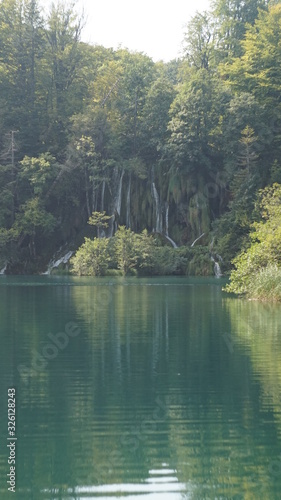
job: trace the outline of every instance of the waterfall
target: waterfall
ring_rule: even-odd
[[[68,251],[67,253],[58,259],[57,260],[53,259],[49,262],[47,271],[41,274],[46,275],[50,275],[52,270],[55,268],[58,268],[60,264],[67,264],[74,252],[72,251]]]
[[[200,213],[200,211],[202,216],[202,208],[204,207],[200,206],[200,204],[198,198],[198,193],[196,196],[196,207],[198,211],[198,218],[199,232],[201,232],[201,226]]]
[[[202,233],[199,237],[195,239],[191,245],[191,247],[194,247],[195,243],[205,235],[205,233]]]
[[[178,248],[177,244],[170,238],[169,233],[169,224],[168,220],[169,210],[169,204],[167,201],[165,204],[165,233],[164,235],[167,240],[172,244],[173,248]]]
[[[169,218],[168,220],[169,212],[169,204],[167,201],[165,204],[165,235],[168,236],[169,236]]]
[[[216,277],[218,278],[222,276],[222,274],[220,266],[218,262],[215,262],[214,267],[214,272]]]
[[[121,210],[122,191],[122,187],[123,177],[125,172],[123,168],[121,174],[118,187],[116,199],[115,204],[115,209],[118,215],[119,216],[120,216]]]
[[[129,228],[131,227],[131,188],[131,178],[132,176],[130,171],[129,177],[128,188],[127,192],[126,205],[126,227]]]
[[[152,181],[151,187],[152,195],[154,200],[155,212],[156,225],[153,231],[157,233],[163,234],[163,223],[162,218],[160,198],[155,185],[154,181]],[[169,213],[169,205],[168,201],[166,202],[165,203],[165,228],[164,235],[167,240],[171,243],[174,248],[178,248],[177,244],[170,238],[168,233],[169,231],[169,219],[168,221]]]
[[[214,254],[216,255],[214,257],[213,250],[214,242],[214,238],[213,238],[210,245],[211,260],[214,262],[214,273],[217,278],[223,276],[220,265],[218,261],[223,262],[223,261],[222,257],[218,254]]]
[[[105,180],[103,180],[101,186],[101,194],[100,207],[100,211],[103,212],[104,212],[104,204],[105,186]],[[97,237],[100,238],[104,238],[105,236],[105,232],[103,228],[100,228],[98,225],[97,230]],[[97,199],[98,197],[96,195],[95,200],[95,212],[97,209]]]
[[[172,240],[173,239],[168,236],[169,235],[164,235],[167,240],[172,244],[173,248],[178,248],[177,244]]]
[[[93,181],[92,190],[92,212],[98,211],[97,210],[97,203],[98,199],[97,192],[97,187]]]
[[[5,273],[7,268],[7,264],[5,264],[5,265],[0,271],[0,275],[5,275]]]
[[[211,254],[211,259],[214,263],[214,273],[216,278],[220,278],[223,275],[219,264]],[[222,260],[220,256],[218,257]]]
[[[101,196],[101,200],[100,211],[103,212],[104,210],[104,201],[105,185],[105,180],[102,181]]]
[[[162,233],[162,220],[161,213],[160,200],[154,181],[153,181],[151,186],[152,188],[152,195],[154,200],[155,206],[155,215],[156,223],[154,231],[160,233]]]
[[[166,350],[166,357],[168,361],[169,349],[169,312],[167,296],[166,294],[165,305],[165,333],[166,347],[165,352]],[[167,294],[167,289],[166,292]]]
[[[223,258],[218,254],[215,255],[218,257],[218,258],[220,262],[223,262]]]
[[[113,188],[115,188],[115,192],[113,196],[112,212],[111,218],[109,221],[108,233],[108,237],[112,237],[113,235],[114,229],[117,230],[117,221],[116,219],[120,216],[121,210],[122,193],[123,177],[125,172],[123,168],[122,170],[118,181],[118,168],[115,168],[114,172],[113,183]],[[117,185],[117,190],[116,188]]]
[[[89,196],[88,179],[87,170],[88,169],[84,168],[85,186],[86,204],[88,216],[88,219],[91,215],[90,202]]]

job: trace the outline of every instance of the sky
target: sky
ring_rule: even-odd
[[[155,61],[162,60],[166,62],[180,56],[181,45],[184,37],[184,27],[190,19],[197,11],[201,12],[210,8],[210,0],[122,0],[76,0],[76,4],[79,11],[83,6],[86,17],[86,24],[82,33],[82,40],[88,43],[97,44],[116,49],[120,46],[127,49],[145,53]]]

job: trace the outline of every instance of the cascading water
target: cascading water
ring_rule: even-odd
[[[56,259],[51,260],[49,264],[48,263],[48,268],[46,272],[42,273],[44,275],[50,275],[53,269],[57,268],[62,264],[67,264],[69,261],[74,252],[72,251],[68,251],[67,253],[58,259],[54,260]]]
[[[194,247],[195,243],[205,235],[205,233],[202,233],[199,237],[195,239],[191,245],[191,247]]]
[[[165,204],[165,233],[164,235],[167,240],[172,244],[173,248],[178,248],[177,244],[170,238],[169,233],[169,218],[168,220],[169,214],[169,204],[167,201]]]
[[[172,244],[173,248],[178,248],[177,244],[174,242],[174,240],[167,235],[165,235],[165,238]]]
[[[116,199],[115,204],[115,209],[118,215],[119,216],[120,216],[121,210],[122,192],[123,177],[125,172],[126,171],[122,170],[119,182]]]
[[[155,226],[154,231],[160,233],[162,233],[162,220],[160,203],[160,199],[154,182],[153,181],[151,185],[153,200],[154,198],[155,212]]]
[[[219,264],[212,255],[211,258],[211,259],[214,263],[214,273],[216,278],[218,278],[222,276],[223,275]],[[220,256],[218,257],[222,260]]]
[[[102,213],[104,210],[104,202],[105,186],[105,180],[103,180],[101,190],[101,207],[100,209]]]
[[[215,262],[214,267],[215,276],[218,278],[222,276],[222,274],[220,266],[218,262]]]
[[[223,261],[222,257],[218,254],[214,254],[213,252],[214,242],[214,237],[211,242],[210,247],[211,259],[213,263],[214,261],[214,273],[217,278],[223,276],[220,265],[218,261],[223,262]]]
[[[131,183],[132,175],[130,171],[129,177],[127,193],[126,204],[126,227],[129,228],[131,227]]]
[[[115,188],[115,194],[113,197],[112,214],[111,218],[109,222],[108,235],[108,237],[112,237],[114,232],[117,228],[117,224],[116,217],[119,217],[121,212],[122,192],[123,179],[125,171],[123,169],[120,174],[119,181],[118,178],[119,173],[118,168],[116,168],[114,173],[113,184],[113,188]],[[117,185],[117,190],[116,188]]]
[[[168,236],[169,236],[169,204],[167,201],[165,204],[165,235]]]
[[[5,264],[5,265],[0,271],[0,275],[5,275],[7,267],[7,264]]]

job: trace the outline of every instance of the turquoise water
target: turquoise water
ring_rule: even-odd
[[[8,490],[7,474],[10,470],[8,440],[8,388],[16,389],[16,491],[14,498],[33,500],[48,499],[124,499],[128,500],[241,499],[280,499],[281,485],[281,305],[260,304],[230,297],[221,291],[223,280],[202,278],[106,279],[55,277],[16,277],[0,276],[0,333],[1,337],[0,374],[1,400],[0,499],[13,498]]]

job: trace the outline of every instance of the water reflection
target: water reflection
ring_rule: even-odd
[[[63,282],[43,287],[15,285],[0,288],[1,339],[3,348],[0,353],[2,406],[9,376],[18,391],[18,497],[22,499],[118,498],[181,499],[228,499],[279,498],[280,482],[280,353],[280,308],[229,299],[222,293],[218,281],[161,280],[88,280]],[[66,346],[44,365],[34,368],[34,356],[43,355],[50,340],[49,334],[63,333],[70,322],[79,326],[79,335],[70,337]],[[4,478],[6,467],[5,450],[1,452],[0,472]],[[32,369],[25,378],[17,368],[22,365]],[[0,421],[2,436],[6,435],[6,422]],[[1,484],[1,497],[5,498],[6,486]]]
[[[260,386],[259,404],[261,409],[266,410],[273,411],[274,417],[278,423],[278,435],[280,438],[281,410],[281,306],[277,304],[259,303],[253,301],[227,300],[226,307],[229,312],[232,325],[233,336],[238,349],[247,350],[251,360],[251,368],[253,372],[253,378]]]

